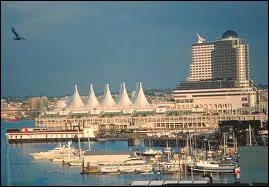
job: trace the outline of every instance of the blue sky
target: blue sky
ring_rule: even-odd
[[[197,41],[196,33],[198,33],[208,41],[218,40],[225,31],[230,29],[236,31],[240,37],[248,42],[250,51],[250,72],[255,84],[268,84],[268,2],[235,2],[231,1],[225,2],[136,2],[40,2],[1,2],[1,96],[22,96],[35,95],[58,96],[72,94],[75,84],[78,84],[78,88],[81,95],[87,95],[90,83],[94,86],[95,92],[102,93],[106,83],[109,83],[111,91],[118,91],[121,83],[125,81],[128,92],[135,90],[136,82],[142,81],[144,89],[157,88],[175,88],[179,81],[186,80],[191,62],[191,46]],[[25,41],[16,41],[12,39],[13,35],[11,31],[12,25],[22,35],[29,39]]]

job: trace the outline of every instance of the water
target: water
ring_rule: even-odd
[[[9,148],[7,151],[6,139],[4,134],[7,128],[11,128],[34,127],[34,121],[23,121],[11,122],[1,121],[1,185],[29,185],[33,186],[62,185],[84,185],[117,186],[130,185],[133,180],[160,180],[178,180],[177,176],[166,175],[152,174],[145,175],[139,174],[124,174],[92,175],[84,175],[80,174],[82,168],[78,167],[72,167],[65,165],[52,163],[51,161],[45,160],[34,160],[29,154],[33,152],[47,151],[56,147],[58,143],[35,143],[13,144],[8,144]],[[134,149],[135,147],[128,146],[127,141],[115,141],[95,142],[91,141],[91,151],[105,151],[109,152],[112,151],[127,152]],[[218,176],[213,176],[214,182],[230,183],[234,182],[234,177],[230,175],[220,175]],[[81,142],[81,148],[85,150],[88,149],[88,142]],[[202,179],[201,175],[195,175],[195,179],[203,180]],[[142,151],[144,148],[142,144],[138,148]],[[78,148],[78,143],[73,143],[74,147]],[[189,175],[187,179],[192,179]],[[164,146],[160,149],[164,150]]]

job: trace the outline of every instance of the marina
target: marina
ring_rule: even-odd
[[[185,158],[182,153],[181,166],[180,168],[180,163],[176,162],[177,158],[176,154],[169,157],[170,161],[166,160],[169,159],[164,155],[168,155],[170,149],[166,147],[152,147],[153,150],[162,150],[163,156],[162,161],[158,162],[158,156],[151,160],[145,157],[153,157],[151,156],[144,156],[145,161],[138,159],[134,162],[141,162],[136,166],[138,167],[137,171],[129,168],[128,164],[135,164],[131,162],[123,164],[125,160],[130,160],[130,157],[135,155],[130,154],[130,148],[135,150],[137,146],[128,146],[128,141],[114,141],[94,142],[90,141],[90,146],[88,142],[80,142],[81,146],[78,145],[78,141],[72,143],[78,154],[80,146],[82,150],[90,150],[92,151],[87,151],[83,154],[84,158],[84,166],[87,167],[87,165],[91,166],[92,174],[81,175],[82,169],[79,163],[73,164],[77,166],[70,166],[66,159],[66,163],[55,163],[51,161],[42,159],[42,160],[31,158],[30,154],[33,153],[43,152],[45,148],[48,152],[51,150],[56,150],[60,148],[59,143],[46,143],[18,144],[9,144],[10,153],[12,162],[15,152],[14,154],[15,149],[20,151],[20,147],[25,147],[24,151],[28,152],[26,158],[29,162],[33,162],[42,168],[49,166],[57,169],[60,173],[69,171],[69,172],[73,171],[72,177],[81,176],[90,177],[97,182],[102,175],[115,180],[115,185],[120,183],[116,183],[116,181],[123,176],[125,178],[124,182],[120,184],[131,185],[133,181],[137,181],[156,180],[156,178],[161,181],[163,179],[177,182],[180,177],[180,183],[186,179],[191,180],[191,172],[184,169],[188,166],[183,164],[187,163],[191,163],[191,157],[187,157],[186,162],[182,160]],[[213,174],[214,183],[233,183],[235,180],[235,175],[231,173],[225,174],[218,173],[220,174]],[[197,173],[193,172],[194,179],[198,181],[205,180],[202,176],[205,173]],[[144,145],[139,145],[140,152],[146,151]],[[114,168],[115,164],[120,171],[110,170],[108,169]],[[103,163],[103,172],[100,172],[102,165],[100,167],[99,163]],[[186,148],[180,148],[181,152],[189,150]],[[15,171],[14,165],[11,167],[11,173]],[[150,165],[145,164],[145,162],[152,160]],[[115,163],[111,163],[110,160],[115,160]],[[33,151],[34,147],[36,147],[37,151]],[[12,182],[17,181],[13,177]],[[25,127],[25,122],[21,124]],[[46,148],[44,147],[50,146],[50,149]],[[138,170],[143,167],[143,171]],[[53,184],[58,184],[55,180]],[[70,180],[68,184],[73,184]],[[61,147],[64,145],[69,146],[63,143]],[[112,180],[109,184],[113,184]],[[185,171],[188,174],[185,176]],[[223,179],[218,179],[219,176]],[[92,163],[94,159],[96,162]],[[22,165],[17,167],[24,167]],[[33,122],[29,122],[28,125]],[[20,163],[20,160],[16,161]],[[70,170],[66,168],[70,167]],[[173,171],[173,166],[175,166]],[[169,168],[171,168],[169,173]]]
[[[214,3],[206,3],[168,2],[155,3],[151,2],[112,3],[86,2],[81,3],[47,2],[6,2],[1,2],[1,11],[3,15],[2,44],[3,76],[1,98],[1,186],[247,186],[268,186],[268,89],[267,74],[268,56],[267,50],[268,3],[264,2],[243,3],[239,2],[222,4]],[[221,30],[228,26],[229,30]]]

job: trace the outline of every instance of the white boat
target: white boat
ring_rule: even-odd
[[[156,173],[157,172],[161,171],[165,173],[170,173],[177,172],[181,169],[182,171],[182,163],[179,162],[174,160],[172,160],[168,162],[157,162],[153,164],[153,169]]]
[[[220,163],[212,161],[198,161],[193,164],[189,164],[188,167],[188,169],[199,172],[209,172],[226,173],[233,173],[233,171],[236,167],[236,165],[231,163],[232,164]]]
[[[52,162],[63,162],[63,158],[54,158],[50,160],[54,161]]]
[[[35,159],[46,159],[50,160],[55,159],[61,156],[65,156],[65,157],[74,155],[78,154],[76,149],[72,148],[71,146],[71,142],[69,142],[67,146],[63,145],[62,147],[61,144],[53,149],[46,152],[30,153],[31,156]]]
[[[158,150],[155,150],[151,148],[147,148],[144,152],[141,153],[141,155],[146,156],[154,156],[158,154],[162,154],[162,151]]]
[[[82,166],[83,164],[83,160],[81,159],[77,160],[74,160],[69,163],[70,166]]]
[[[98,164],[100,165],[98,166],[101,173],[112,173],[116,172],[129,173],[138,173],[151,172],[152,170],[152,164],[149,164],[144,160],[140,158],[129,158],[129,159],[121,163],[102,164]]]

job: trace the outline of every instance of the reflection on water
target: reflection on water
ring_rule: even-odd
[[[84,185],[111,185],[115,186],[124,185],[130,185],[133,180],[160,180],[177,180],[178,176],[165,175],[149,174],[145,175],[139,174],[126,174],[104,175],[80,175],[81,168],[77,167],[70,167],[66,165],[56,164],[46,160],[33,160],[29,154],[35,152],[46,151],[52,149],[58,145],[58,143],[37,143],[15,144],[9,144],[9,150],[7,153],[5,137],[4,134],[7,128],[11,128],[34,127],[34,121],[5,122],[1,120],[1,185],[5,185],[9,184],[14,185]],[[121,152],[124,151],[129,152],[130,148],[134,150],[134,147],[128,147],[127,141],[115,141],[95,142],[91,141],[91,151],[117,151]],[[221,175],[217,176],[213,175],[213,180],[217,182],[225,182],[229,183],[234,181],[234,177],[230,175]],[[88,142],[81,142],[81,148],[86,150],[88,147]],[[195,175],[194,179],[202,179],[201,175]],[[74,142],[71,144],[76,148],[78,148],[78,143]],[[143,150],[143,145],[140,145],[139,149]],[[192,179],[189,175],[187,179]],[[7,160],[7,154],[9,155]]]

